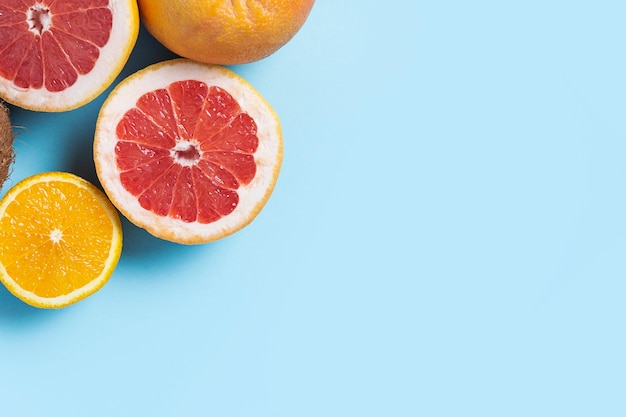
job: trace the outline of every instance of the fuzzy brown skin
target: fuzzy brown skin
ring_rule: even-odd
[[[7,107],[0,101],[0,189],[9,175],[9,170],[14,160],[14,154],[13,143],[14,137]]]

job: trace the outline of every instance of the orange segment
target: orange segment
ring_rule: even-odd
[[[10,291],[25,302],[38,307],[58,308],[77,302],[101,288],[111,275],[120,257],[122,238],[119,216],[102,192],[88,182],[72,174],[55,172],[36,175],[20,182],[9,191],[0,203],[0,279]]]

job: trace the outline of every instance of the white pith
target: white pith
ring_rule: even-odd
[[[233,72],[221,66],[205,65],[182,59],[176,59],[168,62],[157,64],[156,69],[149,67],[128,78],[116,87],[104,104],[98,118],[94,143],[94,158],[99,179],[106,193],[117,208],[132,222],[138,226],[161,238],[182,243],[198,243],[207,242],[232,233],[249,223],[263,206],[273,189],[282,160],[282,133],[278,118],[269,104],[263,100],[253,87]],[[196,222],[188,223],[174,218],[158,215],[141,207],[137,198],[131,194],[121,185],[115,159],[116,127],[126,111],[130,109],[143,94],[159,88],[164,88],[173,82],[190,79],[203,81],[210,86],[218,86],[224,88],[257,123],[259,146],[254,156],[257,166],[257,172],[250,184],[240,187],[236,190],[240,198],[239,203],[232,213],[212,223],[202,224]]]
[[[27,20],[29,23],[29,30],[36,34],[40,34],[44,32],[50,28],[51,24],[51,17],[49,11],[46,6],[40,3],[36,3],[36,4],[30,7],[27,14]],[[42,30],[37,30],[33,22],[37,20],[42,24]],[[43,12],[45,13],[38,17],[38,12]]]
[[[109,0],[109,6],[113,14],[112,27],[110,37],[106,45],[100,49],[100,55],[94,67],[88,74],[80,75],[73,85],[60,92],[50,92],[44,87],[37,89],[26,89],[17,87],[12,81],[0,77],[0,96],[9,102],[27,109],[49,111],[70,110],[78,107],[95,98],[111,84],[122,69],[128,58],[137,38],[138,26],[130,23],[137,20],[138,13],[135,1],[123,0]],[[45,1],[33,2],[33,6],[47,7]]]
[[[192,166],[196,165],[198,161],[202,158],[202,150],[200,149],[200,145],[195,141],[183,140],[176,143],[175,147],[170,150],[170,155],[174,161],[182,166]],[[198,151],[199,157],[193,160],[178,157],[177,153],[186,151],[191,148],[194,148]]]
[[[57,229],[53,229],[50,233],[49,236],[52,242],[56,244],[58,244],[63,238],[63,233],[61,230]]]

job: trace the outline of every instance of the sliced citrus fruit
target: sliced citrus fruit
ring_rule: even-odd
[[[209,242],[231,234],[250,223],[268,200],[277,180],[283,156],[283,144],[280,122],[274,110],[252,86],[232,71],[224,67],[199,63],[185,59],[175,59],[150,66],[132,75],[117,85],[103,105],[97,120],[94,144],[94,159],[98,176],[109,198],[131,222],[160,238],[176,242],[192,244]]]
[[[10,292],[28,304],[42,308],[60,308],[74,303],[94,293],[106,283],[114,270],[121,254],[122,234],[118,213],[101,191],[89,182],[73,174],[60,172],[49,172],[35,175],[19,182],[9,190],[0,202],[0,279]]]
[[[65,111],[79,107],[91,101],[110,86],[127,61],[138,37],[139,21],[136,0],[0,0],[0,97],[19,107],[40,111]]]

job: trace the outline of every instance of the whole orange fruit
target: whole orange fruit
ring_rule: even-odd
[[[314,4],[313,0],[138,0],[142,22],[151,34],[168,49],[181,56],[205,63],[231,65],[253,62],[269,56],[289,41],[297,32],[305,22]]]

